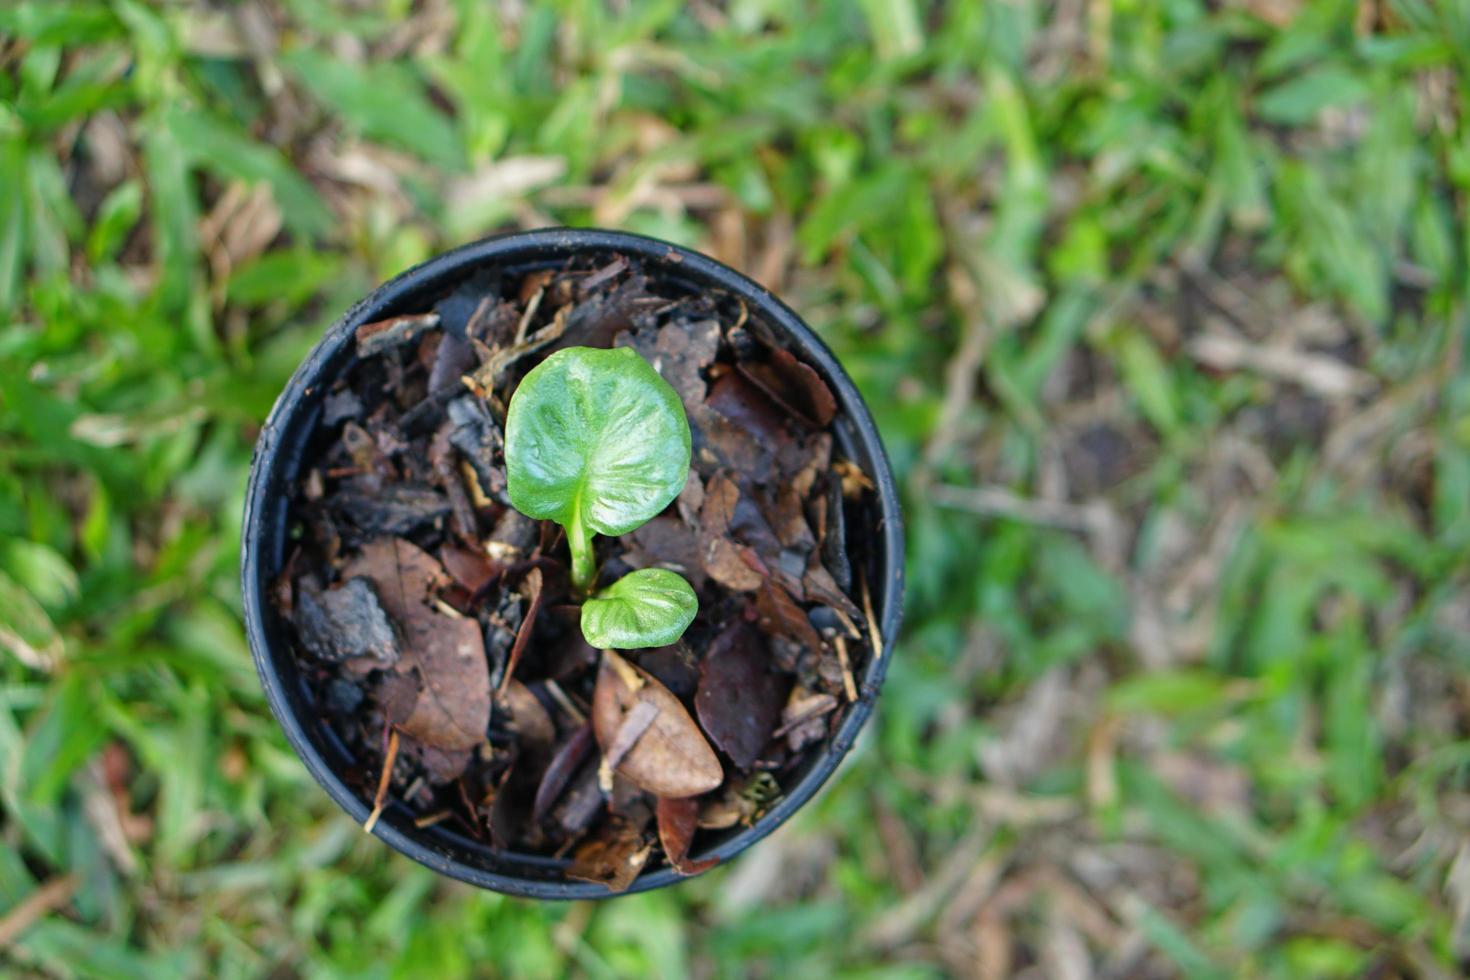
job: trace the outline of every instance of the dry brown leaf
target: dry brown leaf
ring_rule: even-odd
[[[740,491],[736,482],[724,471],[718,471],[705,484],[700,510],[700,529],[705,536],[722,536],[727,534],[740,498]]]
[[[759,756],[780,719],[789,681],[771,671],[771,657],[760,634],[744,622],[738,620],[716,638],[701,664],[701,675],[695,702],[701,725],[712,740],[743,770],[749,769]]]
[[[705,575],[701,560],[700,539],[697,531],[678,517],[670,515],[659,515],[624,538],[625,542],[631,539],[632,545],[622,556],[633,568],[663,567],[678,572],[698,591],[705,587]]]
[[[648,792],[661,797],[690,797],[718,788],[725,776],[716,756],[685,707],[656,679],[609,650],[604,652],[593,697],[592,721],[599,745],[607,752],[613,746],[626,715],[640,702],[650,702],[659,714],[617,765],[618,772]],[[636,678],[641,684],[631,685],[626,678]]]
[[[544,758],[550,755],[556,739],[556,727],[550,715],[535,694],[524,684],[517,680],[511,680],[497,696],[499,707],[508,714],[507,723],[519,738],[522,753],[530,757]]]
[[[404,732],[429,745],[445,750],[471,749],[485,740],[491,706],[488,671],[481,631],[474,620],[445,616],[426,604],[432,588],[444,578],[442,569],[434,559],[408,542],[397,539],[373,540],[343,571],[344,578],[361,576],[373,583],[381,603],[399,627],[403,655],[396,669],[417,674],[421,690],[411,712],[400,726]]]
[[[781,407],[799,418],[813,428],[823,428],[830,424],[836,413],[837,405],[830,389],[814,369],[797,360],[789,351],[776,347],[770,349],[770,359],[765,362],[741,362],[737,367],[738,371],[767,394]]]
[[[841,611],[849,617],[854,619],[863,615],[855,603],[843,592],[821,561],[815,551],[809,560],[802,584],[808,601],[821,602]]]
[[[506,664],[504,674],[500,684],[498,694],[504,694],[520,661],[533,630],[543,597],[543,575],[540,567],[534,567],[525,576],[523,586],[529,597],[529,606],[518,629],[514,643]]]
[[[705,540],[701,557],[704,570],[716,582],[735,591],[752,591],[759,588],[766,579],[756,566],[759,560],[751,549],[735,543],[726,537],[712,537]]]
[[[501,571],[499,564],[491,560],[481,552],[471,550],[452,543],[446,543],[440,550],[440,558],[445,568],[454,579],[470,593],[477,593],[492,581]]]
[[[646,863],[652,851],[652,845],[645,842],[640,831],[624,822],[609,823],[577,847],[566,872],[569,877],[601,884],[614,893],[623,892],[632,884]]]
[[[699,822],[700,804],[692,798],[679,799],[659,799],[655,811],[660,842],[669,862],[681,875],[693,875],[709,869],[718,863],[718,858],[710,858],[700,861],[689,861],[688,852]]]
[[[789,639],[807,651],[819,651],[822,645],[820,637],[805,613],[797,604],[784,587],[774,580],[767,580],[758,590],[755,598],[756,624],[768,637]]]
[[[410,662],[419,675],[422,686],[413,711],[400,727],[407,733],[432,746],[446,750],[474,748],[485,740],[491,709],[489,681],[481,631],[474,620],[453,618],[429,611],[426,607],[402,624],[406,648],[404,663]]]
[[[608,768],[615,769],[633,748],[658,717],[659,709],[651,700],[640,700],[634,704],[632,710],[624,715],[616,733],[605,751],[605,762]]]
[[[426,602],[432,590],[445,582],[443,568],[430,555],[409,542],[398,538],[384,537],[370,541],[362,547],[358,555],[342,569],[340,577],[345,580],[360,576],[373,581],[380,602],[391,618],[398,620],[405,618],[410,607]]]

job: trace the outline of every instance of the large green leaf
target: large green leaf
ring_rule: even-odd
[[[648,568],[631,572],[583,604],[580,625],[587,643],[599,648],[630,649],[664,646],[676,641],[692,621],[698,609],[697,598],[690,584],[678,574],[661,568]]]
[[[631,532],[664,509],[684,488],[690,465],[690,432],[680,399],[671,387],[631,348],[610,349],[570,348],[554,353],[525,377],[510,403],[506,431],[508,493],[515,507],[531,518],[553,520],[568,528],[615,536]]]

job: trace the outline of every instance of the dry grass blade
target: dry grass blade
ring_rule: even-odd
[[[1220,371],[1250,370],[1274,379],[1294,383],[1328,398],[1341,398],[1370,392],[1377,386],[1372,376],[1331,357],[1278,346],[1262,346],[1240,337],[1218,333],[1198,337],[1189,344],[1188,351],[1200,363]]]
[[[376,825],[386,805],[391,779],[399,748],[400,738],[397,728],[392,728],[389,733],[388,743],[375,795],[373,808],[363,826],[363,832],[370,834]]]
[[[907,943],[940,912],[967,878],[992,840],[989,831],[974,831],[948,850],[945,863],[921,888],[886,913],[863,937],[864,945],[877,949],[890,949]]]
[[[46,881],[8,911],[0,919],[0,950],[8,948],[36,922],[69,903],[81,882],[79,875],[69,874]]]

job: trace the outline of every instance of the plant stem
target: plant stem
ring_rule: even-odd
[[[593,536],[580,520],[573,520],[566,529],[572,561],[571,575],[573,586],[581,593],[588,593],[595,583],[597,571],[592,543]]]

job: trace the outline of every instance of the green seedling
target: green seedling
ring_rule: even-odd
[[[585,597],[580,620],[585,639],[598,648],[630,649],[666,645],[680,637],[698,611],[693,587],[676,573],[661,569],[639,569],[593,595],[597,574],[593,542],[595,534],[622,535],[637,529],[664,509],[682,491],[689,473],[691,446],[689,426],[679,396],[636,351],[629,348],[599,349],[576,347],[554,353],[525,376],[510,402],[505,442],[509,499],[528,518],[557,521],[565,530],[571,554],[573,586]]]

